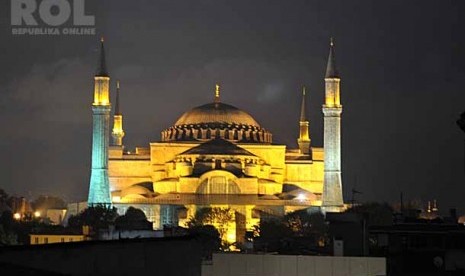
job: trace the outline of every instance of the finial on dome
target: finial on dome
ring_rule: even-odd
[[[216,87],[215,93],[215,97],[214,101],[215,103],[219,103],[220,101],[220,85],[218,83],[214,86]]]

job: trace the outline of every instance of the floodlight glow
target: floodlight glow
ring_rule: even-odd
[[[303,201],[307,199],[305,195],[302,193],[298,194],[298,196],[294,199],[301,201]]]

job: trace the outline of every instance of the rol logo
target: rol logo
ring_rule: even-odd
[[[68,35],[95,35],[95,28],[88,26],[95,26],[95,16],[90,14],[86,14],[85,5],[85,0],[11,0],[11,18],[12,34],[17,35],[57,35],[61,34]]]

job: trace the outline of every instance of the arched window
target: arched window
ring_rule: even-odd
[[[240,194],[241,192],[239,187],[234,181],[229,179],[225,176],[212,176],[203,180],[197,189],[196,193],[203,194]]]

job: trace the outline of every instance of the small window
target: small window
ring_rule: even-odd
[[[219,159],[215,160],[215,169],[218,170],[222,169],[222,160],[217,160]]]
[[[48,244],[48,237],[45,237],[44,240],[44,244]]]
[[[61,238],[61,242],[65,242],[65,238]]]
[[[36,237],[34,239],[34,244],[39,244],[39,239],[40,238]]]
[[[73,242],[73,238],[69,238],[69,242]]]

